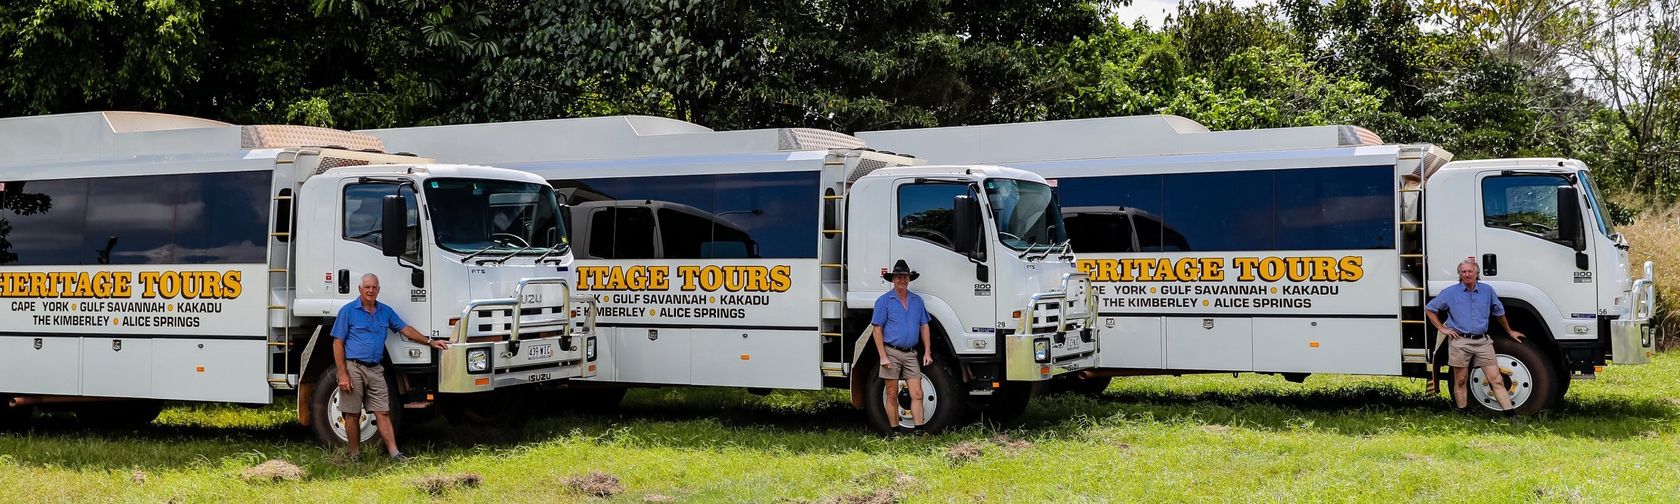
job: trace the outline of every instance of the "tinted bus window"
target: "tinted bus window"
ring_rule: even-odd
[[[45,180],[21,182],[7,182],[0,201],[0,264],[28,265],[81,264],[90,254],[83,253],[85,218],[88,184],[86,179],[71,180]]]
[[[84,243],[74,258],[82,264],[165,264],[175,262],[174,236],[180,176],[160,176],[156,177],[119,177],[90,179]]]
[[[247,171],[172,175],[8,182],[0,201],[0,264],[41,265],[258,263],[266,259],[271,173],[264,171]]]
[[[1364,167],[1193,173],[1185,174],[1058,178],[1058,191],[1069,216],[1083,214],[1086,222],[1074,224],[1075,217],[1069,217],[1070,235],[1076,251],[1116,250],[1126,244],[1107,234],[1117,232],[1111,224],[1097,225],[1088,212],[1125,212],[1141,252],[1348,249],[1394,248],[1394,178],[1391,166]]]
[[[663,245],[660,257],[675,259],[749,257],[784,258],[816,258],[820,207],[819,171],[735,174],[665,176],[552,181],[553,185],[569,205],[597,202],[611,202],[620,209],[636,206],[645,210],[660,209],[657,229],[650,227],[648,232],[659,234]],[[595,250],[603,239],[627,240],[622,228],[616,233],[603,234],[598,228],[589,232],[589,249]],[[623,258],[624,246],[620,244],[617,257]]]
[[[1162,209],[1162,175],[1131,175],[1120,176],[1065,178],[1057,180],[1057,193],[1066,214],[1069,209],[1089,206],[1100,207],[1123,207],[1159,215]],[[1161,242],[1161,232],[1157,216],[1150,225],[1133,219],[1138,242],[1142,251],[1159,251]],[[1077,251],[1083,235],[1071,229],[1068,235]]]
[[[1094,211],[1083,213],[1075,213],[1073,208],[1067,208],[1064,218],[1070,237],[1074,237],[1070,243],[1075,253],[1133,252],[1137,251],[1133,246],[1133,231],[1129,215],[1119,211]]]
[[[1273,224],[1275,220],[1273,185],[1273,174],[1265,171],[1172,174],[1164,177],[1162,223],[1182,235],[1187,251],[1219,251],[1272,250],[1276,244]]]
[[[269,197],[268,191],[272,175],[265,171],[181,175],[175,218],[175,262],[193,264],[232,263],[260,263],[267,259],[267,237],[264,232]],[[411,235],[418,239],[417,229],[410,229]]]

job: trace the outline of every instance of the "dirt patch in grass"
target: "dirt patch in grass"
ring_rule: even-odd
[[[647,503],[654,504],[675,502],[675,498],[671,496],[660,494],[651,494],[644,497],[642,500]]]
[[[624,491],[621,482],[616,476],[601,472],[591,472],[586,474],[573,476],[565,481],[566,486],[575,492],[596,497],[610,497]]]
[[[957,444],[948,449],[945,455],[946,460],[954,464],[961,464],[971,462],[979,459],[983,455],[985,444],[977,441],[966,441]]]
[[[415,487],[432,496],[438,496],[455,489],[476,488],[482,481],[482,477],[475,473],[459,473],[425,476],[412,482]]]
[[[990,437],[989,441],[1003,449],[1006,454],[1014,455],[1031,448],[1035,445],[1032,442],[1014,438],[1006,434],[1000,434]]]
[[[251,483],[270,483],[282,481],[298,481],[303,479],[307,474],[305,470],[298,466],[280,459],[273,459],[247,469],[241,473],[241,479]]]
[[[895,492],[889,489],[881,489],[863,493],[849,494],[827,497],[817,502],[820,504],[891,504],[899,502],[899,498]]]

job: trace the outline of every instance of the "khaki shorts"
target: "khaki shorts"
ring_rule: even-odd
[[[886,380],[907,379],[918,379],[921,375],[919,358],[915,351],[900,350],[889,345],[884,347],[887,355],[887,365],[881,368],[881,378]]]
[[[1492,343],[1492,335],[1478,339],[1473,339],[1466,337],[1461,337],[1449,340],[1448,363],[1450,367],[1464,367],[1479,368],[1498,365]]]
[[[382,365],[368,366],[354,361],[346,360],[347,368],[351,383],[351,391],[347,393],[340,392],[339,410],[343,413],[360,413],[364,410],[371,412],[389,412],[389,390]]]

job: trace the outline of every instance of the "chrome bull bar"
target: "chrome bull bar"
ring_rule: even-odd
[[[450,393],[484,392],[507,386],[572,378],[595,376],[598,346],[595,328],[595,301],[593,297],[575,296],[565,278],[524,278],[519,281],[511,298],[476,300],[467,303],[451,332],[450,345],[439,353],[439,392]],[[542,319],[541,307],[535,315],[525,314],[526,302],[540,303],[540,297],[527,292],[533,287],[559,287],[563,302],[557,318]],[[474,331],[482,336],[499,337],[504,335],[499,331],[475,331],[481,312],[507,310],[511,318],[505,341],[471,341]],[[537,338],[527,338],[523,331],[526,317],[534,317],[544,330],[537,334],[553,334]],[[587,305],[582,326],[577,327],[572,302],[581,302]]]
[[[1628,305],[1624,308],[1625,317],[1611,322],[1611,361],[1616,364],[1648,364],[1654,355],[1656,342],[1651,322],[1658,308],[1654,281],[1653,262],[1647,261],[1644,265],[1644,277],[1634,280],[1629,292]]]
[[[1094,327],[1097,311],[1097,301],[1089,274],[1078,272],[1063,274],[1060,292],[1046,292],[1032,295],[1025,310],[1021,311],[1016,330],[1004,337],[1005,365],[1005,379],[1013,381],[1041,381],[1060,374],[1094,367],[1097,348]]]

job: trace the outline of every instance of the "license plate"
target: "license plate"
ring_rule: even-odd
[[[553,357],[553,349],[551,344],[541,344],[528,347],[527,354],[527,358],[532,359],[545,359]]]

